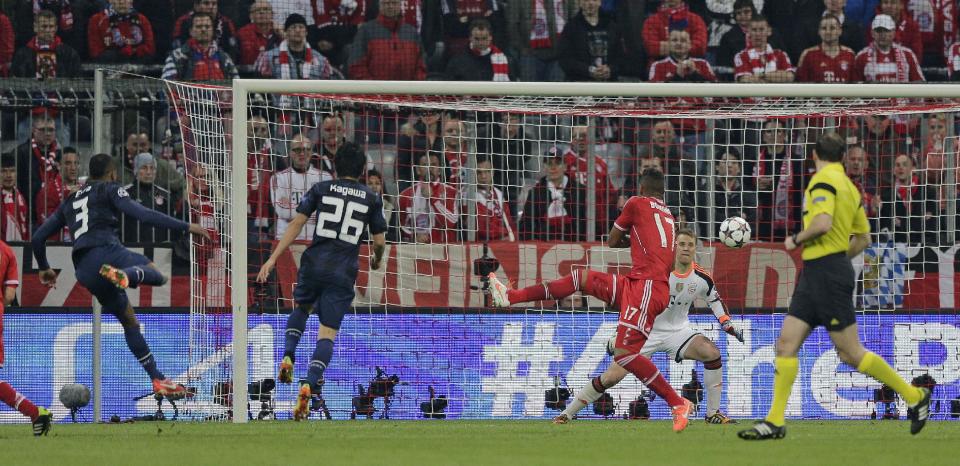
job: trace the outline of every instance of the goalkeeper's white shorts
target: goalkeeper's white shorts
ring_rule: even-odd
[[[649,335],[640,353],[648,358],[657,352],[665,352],[676,362],[682,361],[684,357],[684,353],[692,341],[694,337],[701,334],[688,325],[679,329],[673,329],[665,330],[659,329],[655,326]]]

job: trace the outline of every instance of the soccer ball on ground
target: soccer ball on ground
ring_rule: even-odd
[[[750,241],[751,229],[746,220],[740,217],[734,216],[726,219],[721,223],[719,231],[719,239],[725,245],[732,248],[741,248]]]

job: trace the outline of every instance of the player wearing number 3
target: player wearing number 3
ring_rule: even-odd
[[[61,231],[65,226],[69,228],[73,238],[72,257],[77,280],[94,295],[103,307],[103,311],[114,315],[122,325],[126,342],[130,350],[151,378],[154,392],[164,396],[183,396],[186,392],[184,386],[167,379],[160,371],[142,333],[133,308],[130,304],[125,290],[143,285],[160,286],[168,281],[147,257],[127,250],[121,243],[118,235],[121,213],[153,226],[190,233],[211,240],[208,232],[199,225],[188,223],[146,208],[130,198],[129,194],[117,181],[117,168],[108,154],[96,154],[89,162],[89,179],[86,185],[66,198],[56,211],[37,229],[32,240],[32,247],[40,272],[40,282],[50,287],[55,287],[57,275],[48,262],[45,243],[48,237]]]
[[[631,249],[632,269],[627,275],[615,275],[587,270],[574,270],[572,274],[551,282],[511,291],[491,273],[491,292],[495,306],[504,307],[518,303],[550,299],[558,300],[580,291],[602,300],[620,309],[614,353],[614,362],[634,375],[670,405],[673,417],[673,430],[679,432],[686,428],[693,404],[678,395],[651,361],[641,353],[653,327],[654,321],[670,304],[669,276],[673,268],[675,243],[673,216],[663,202],[664,180],[662,172],[649,170],[643,173],[640,180],[640,195],[629,198],[610,232],[607,246]],[[602,392],[606,387],[601,386],[596,389]]]
[[[318,182],[306,193],[297,208],[297,212],[269,258],[262,266],[257,277],[258,282],[265,283],[279,258],[298,236],[312,214],[317,213],[316,231],[311,244],[302,255],[294,295],[297,306],[289,315],[285,337],[285,349],[278,376],[280,383],[292,383],[296,348],[305,328],[308,316],[316,311],[321,323],[317,343],[310,362],[306,382],[300,386],[293,415],[295,420],[307,419],[309,412],[309,403],[312,396],[320,390],[323,374],[331,359],[335,338],[343,318],[355,296],[354,288],[359,268],[359,243],[364,230],[369,226],[374,253],[370,266],[373,270],[379,269],[385,247],[385,233],[387,229],[381,197],[358,180],[366,164],[366,157],[356,144],[348,143],[340,147],[335,156],[338,179]]]

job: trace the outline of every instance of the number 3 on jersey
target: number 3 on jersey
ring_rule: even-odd
[[[675,222],[673,218],[669,217],[663,217],[658,213],[654,213],[655,221],[661,240],[661,247],[665,248],[669,247],[672,251],[674,248],[674,228]],[[669,223],[669,228],[664,227],[664,222]],[[669,243],[667,237],[669,233]]]
[[[320,212],[317,221],[316,235],[323,238],[336,239],[352,244],[358,244],[364,227],[364,222],[353,217],[354,213],[366,214],[369,209],[367,205],[351,201],[347,202],[340,198],[332,197],[323,197],[322,204],[333,206],[334,212]],[[339,223],[339,232],[335,230]]]
[[[75,240],[88,231],[88,197],[84,197],[74,201],[72,205],[76,213],[76,220],[80,225],[73,233],[73,238]]]

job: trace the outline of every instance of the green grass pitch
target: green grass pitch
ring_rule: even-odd
[[[907,421],[790,421],[786,440],[748,443],[735,437],[736,431],[747,424],[712,426],[697,420],[682,434],[674,434],[668,421],[581,420],[559,427],[545,421],[365,421],[254,422],[243,425],[207,423],[148,423],[108,425],[56,424],[47,438],[32,438],[28,425],[0,425],[0,465],[56,464],[75,465],[196,465],[351,464],[394,465],[532,465],[536,464],[699,465],[732,464],[788,465],[797,464],[868,466],[920,464],[957,464],[960,451],[960,422],[930,422],[920,435],[911,437]]]

